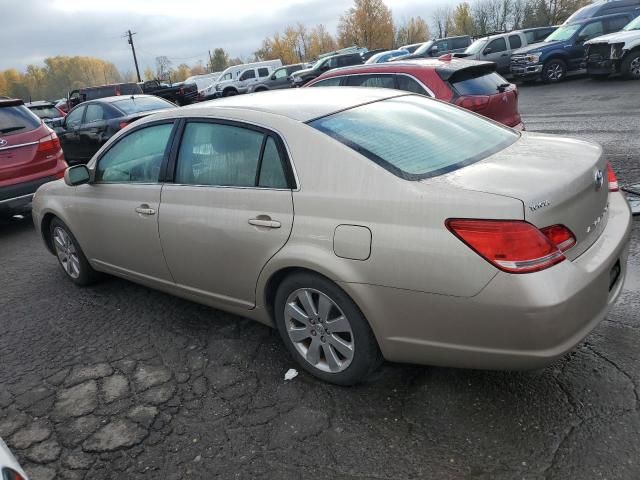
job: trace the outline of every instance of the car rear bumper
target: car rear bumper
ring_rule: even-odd
[[[584,253],[574,261],[565,261],[547,270],[530,274],[516,275],[499,272],[480,293],[473,297],[463,298],[369,285],[342,283],[343,287],[359,305],[372,327],[385,358],[392,361],[467,368],[498,369],[530,369],[545,366],[576,346],[605,317],[622,290],[625,277],[631,222],[629,206],[621,193],[611,193],[608,224],[599,239]],[[611,276],[618,265],[619,273],[610,287]]]
[[[0,187],[0,211],[16,211],[28,209],[34,194],[41,185],[57,179],[53,175],[39,179],[7,186]]]

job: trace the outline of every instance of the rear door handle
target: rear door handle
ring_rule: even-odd
[[[248,223],[255,226],[268,228],[272,228],[276,229],[281,227],[281,223],[278,221],[272,220],[268,217],[264,218],[253,218],[248,220]]]
[[[143,204],[136,208],[135,209],[136,213],[143,215],[153,215],[156,213],[155,209],[150,208],[148,204]]]

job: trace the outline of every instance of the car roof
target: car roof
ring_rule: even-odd
[[[136,99],[139,98],[161,98],[153,95],[141,94],[134,94],[132,95],[124,95],[105,97],[86,101],[81,103],[82,104],[93,102],[113,103],[117,101],[132,98]]]
[[[12,107],[19,106],[24,104],[23,100],[19,99],[4,97],[0,97],[0,107]]]
[[[28,107],[49,106],[55,106],[52,102],[46,101],[35,101],[31,102],[25,103],[25,106]]]
[[[161,115],[174,116],[188,116],[196,114],[210,115],[214,110],[235,109],[250,110],[284,116],[296,121],[305,122],[365,104],[399,96],[407,95],[407,92],[396,91],[388,89],[362,88],[327,87],[322,89],[316,88],[308,88],[286,89],[269,91],[254,95],[244,95],[228,97],[190,105]]]
[[[627,17],[632,14],[629,12],[621,12],[612,14],[602,15],[591,17],[576,20],[561,26],[574,25],[588,23],[594,21],[610,18],[616,17],[620,17],[622,16]]]
[[[472,60],[463,58],[452,57],[448,60],[438,58],[416,59],[404,60],[375,64],[365,64],[339,68],[331,70],[317,79],[329,78],[349,73],[366,72],[373,72],[374,70],[378,72],[392,71],[407,71],[418,68],[433,70],[437,71],[442,79],[446,80],[452,76],[455,72],[469,68],[478,67],[485,67],[495,69],[495,64],[492,62]]]

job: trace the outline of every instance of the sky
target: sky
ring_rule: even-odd
[[[335,32],[339,16],[352,5],[352,0],[18,0],[0,0],[0,43],[2,50],[0,57],[0,70],[15,68],[22,70],[29,64],[41,64],[44,58],[57,55],[75,55],[94,56],[113,62],[122,72],[134,70],[131,50],[123,34],[129,29],[136,33],[134,40],[141,71],[147,66],[154,67],[155,57],[163,55],[169,57],[173,64],[206,62],[207,50],[222,47],[233,57],[247,57],[259,48],[264,38],[284,29],[286,25],[300,22],[311,27],[322,22],[331,32]],[[456,0],[385,0],[398,22],[418,14],[430,22],[433,11],[443,4],[456,4]]]

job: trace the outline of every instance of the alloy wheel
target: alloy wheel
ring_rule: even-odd
[[[640,78],[640,56],[632,60],[629,67],[629,73],[635,78]]]
[[[68,233],[62,227],[55,227],[53,234],[53,242],[57,256],[64,270],[71,278],[76,279],[80,276],[80,261],[74,244]]]
[[[325,294],[317,290],[309,288],[301,288],[291,293],[286,300],[284,316],[286,330],[291,341],[295,348],[306,361],[314,367],[324,372],[335,373],[343,371],[348,368],[353,359],[355,346],[353,332],[348,318],[333,300]]]
[[[556,63],[548,67],[547,72],[547,77],[548,79],[553,81],[557,81],[561,79],[563,75],[562,68],[562,66]]]

